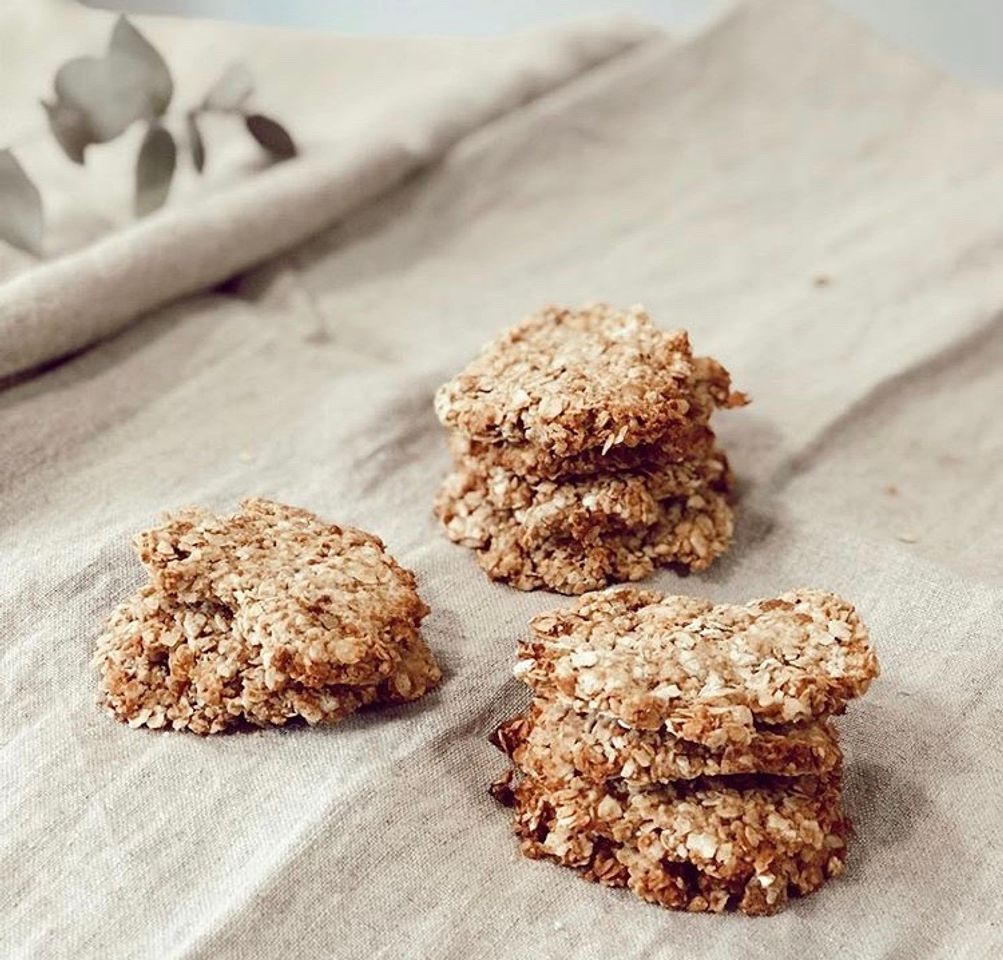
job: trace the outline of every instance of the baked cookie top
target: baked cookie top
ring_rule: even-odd
[[[742,605],[714,604],[704,599],[660,594],[627,587],[586,595],[567,609],[537,615],[531,623],[533,637],[520,643],[516,673],[540,695],[551,696],[578,711],[603,713],[639,729],[665,729],[674,736],[703,743],[748,742],[758,723],[786,724],[842,711],[847,701],[864,693],[879,670],[867,631],[851,604],[830,592],[802,589]]]
[[[473,440],[494,443],[527,443],[551,456],[567,457],[593,447],[606,451],[617,445],[631,446],[658,441],[674,428],[690,427],[700,405],[745,402],[730,391],[725,370],[715,363],[712,375],[703,360],[703,378],[699,376],[686,332],[658,330],[640,306],[621,312],[603,303],[576,310],[550,306],[526,319],[487,346],[460,375],[438,389],[435,400],[436,412],[442,424]]]
[[[373,683],[390,674],[400,657],[398,638],[408,635],[429,611],[417,592],[414,574],[400,566],[386,551],[380,538],[354,528],[327,523],[308,511],[256,498],[244,500],[235,514],[221,517],[197,506],[167,517],[162,524],[138,535],[134,544],[156,590],[180,604],[205,603],[223,608],[232,619],[236,631],[261,648],[264,665],[278,676],[287,674],[308,685]]]

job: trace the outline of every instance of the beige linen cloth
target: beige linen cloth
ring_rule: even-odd
[[[1003,506],[1003,93],[968,89],[886,46],[854,23],[813,2],[754,2],[686,43],[624,25],[601,25],[483,43],[359,42],[192,24],[143,23],[173,61],[193,63],[224,35],[244,45],[275,111],[305,140],[301,160],[203,188],[183,184],[170,210],[95,240],[58,206],[53,249],[72,251],[41,266],[10,253],[0,294],[0,586],[0,957],[225,958],[996,957],[1003,943]],[[742,483],[735,547],[704,576],[653,578],[659,589],[740,600],[813,584],[851,597],[871,628],[885,672],[841,723],[847,759],[846,796],[858,833],[846,876],[772,919],[675,915],[517,855],[508,815],[486,793],[502,761],[485,736],[528,699],[509,669],[530,615],[567,600],[492,584],[438,529],[429,507],[448,460],[431,393],[495,333],[546,301],[644,303],[663,326],[687,326],[698,350],[721,358],[754,405],[720,417],[720,432]],[[120,727],[96,707],[90,652],[104,616],[143,579],[127,539],[166,508],[196,502],[223,508],[254,492],[377,532],[416,574],[432,611],[424,631],[447,674],[440,690],[416,704],[321,729],[300,728],[203,739]],[[116,212],[89,210],[88,228],[117,224]],[[57,29],[35,9],[25,30]],[[338,75],[352,102],[339,114]],[[37,77],[28,56],[12,74]]]

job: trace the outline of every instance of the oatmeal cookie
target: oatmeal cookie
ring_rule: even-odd
[[[112,714],[134,726],[186,728],[203,735],[245,725],[278,725],[298,716],[310,723],[332,722],[372,703],[401,703],[423,696],[442,676],[418,629],[428,609],[417,594],[414,576],[389,556],[378,538],[353,528],[328,524],[306,511],[252,498],[234,515],[221,518],[197,507],[185,510],[135,538],[136,550],[150,575],[150,582],[114,611],[99,642],[96,656],[102,699]]]
[[[637,790],[614,782],[600,785],[573,779],[560,786],[549,786],[529,777],[521,777],[506,793],[515,810],[515,829],[525,856],[551,859],[581,871],[586,878],[613,886],[626,886],[642,899],[672,908],[697,912],[736,909],[751,915],[772,914],[792,896],[808,894],[843,871],[851,826],[842,808],[838,776],[789,778],[764,776],[704,778]]]
[[[698,423],[672,432],[669,437],[657,442],[632,446],[592,447],[570,457],[560,455],[553,451],[522,443],[493,444],[480,442],[456,433],[449,434],[448,447],[458,468],[462,470],[481,470],[498,468],[532,482],[578,479],[649,469],[655,469],[692,460],[704,460],[714,451],[715,435],[710,427]]]
[[[788,724],[840,712],[848,700],[864,693],[879,670],[866,629],[851,604],[832,593],[804,589],[742,605],[714,604],[707,600],[624,587],[585,596],[566,609],[540,614],[531,623],[532,637],[519,644],[516,672],[539,696],[549,697],[579,712],[604,714],[637,729],[664,729],[671,735],[719,749],[727,742],[749,743],[759,724]]]
[[[791,776],[828,773],[840,766],[842,757],[835,728],[829,720],[755,730],[747,743],[727,742],[718,750],[657,731],[631,729],[608,717],[579,714],[560,704],[536,698],[527,712],[498,727],[493,740],[521,771],[546,784],[561,784],[575,777],[594,783],[616,778],[629,785],[647,785],[700,777],[758,773]]]
[[[543,459],[572,457],[588,450],[664,442],[675,429],[684,432],[710,415],[705,405],[738,405],[745,399],[730,390],[727,374],[714,360],[695,364],[686,332],[660,331],[639,306],[622,313],[604,303],[575,310],[548,306],[494,340],[458,377],[440,387],[434,405],[442,425],[474,441],[491,444],[526,444],[542,452]]]
[[[462,543],[483,542],[482,528],[499,516],[510,516],[519,524],[521,542],[528,548],[556,537],[589,538],[603,530],[641,531],[659,523],[663,516],[661,500],[700,500],[709,491],[727,493],[732,482],[726,457],[718,450],[703,458],[609,475],[532,483],[517,475],[496,467],[479,468],[475,465],[448,475],[436,503],[437,513],[450,530],[450,536]]]
[[[536,504],[527,510],[513,511],[493,507],[484,489],[462,480],[457,487],[444,486],[436,507],[451,540],[475,549],[478,564],[493,578],[527,591],[543,587],[566,594],[579,594],[617,582],[640,580],[660,566],[676,565],[702,571],[729,546],[733,528],[733,512],[726,494],[707,485],[699,494],[656,500],[642,493],[634,502],[583,498],[553,513],[548,504]],[[635,522],[623,522],[624,512]]]
[[[134,539],[137,552],[159,593],[180,603],[212,603],[229,610],[242,635],[258,641],[270,669],[310,684],[377,682],[391,673],[399,655],[393,641],[394,635],[418,625],[429,610],[418,595],[414,575],[398,565],[377,537],[351,527],[329,524],[307,511],[256,498],[244,500],[236,514],[221,517],[201,508],[185,509]]]
[[[297,717],[311,724],[336,722],[366,705],[379,702],[396,703],[419,698],[442,677],[429,649],[414,628],[405,629],[393,640],[401,652],[390,673],[378,683],[364,685],[316,684],[271,671],[258,638],[247,636],[234,627],[232,615],[225,608],[208,603],[174,604],[149,584],[116,608],[98,642],[95,664],[101,673],[100,688],[103,704],[114,716],[134,727],[187,729],[199,734],[215,733],[245,725],[262,726],[281,725]]]

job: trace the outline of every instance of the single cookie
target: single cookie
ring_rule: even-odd
[[[246,724],[257,726],[281,725],[298,716],[311,724],[336,722],[364,706],[378,702],[397,703],[417,699],[440,680],[441,674],[430,651],[415,629],[401,627],[392,641],[399,652],[386,676],[378,683],[366,685],[318,684],[293,678],[272,668],[258,635],[245,635],[236,625],[229,610],[209,603],[177,604],[164,597],[153,585],[146,585],[116,609],[98,642],[95,664],[101,672],[100,688],[104,705],[120,720],[134,727],[188,729],[199,734],[216,733]]]
[[[684,422],[673,422],[665,435],[653,442],[628,445],[605,442],[601,445],[588,447],[569,457],[555,449],[526,443],[489,443],[473,439],[455,431],[449,434],[449,448],[458,466],[469,469],[499,467],[533,482],[655,468],[688,460],[703,460],[713,452],[715,435],[707,424],[715,407],[743,406],[747,401],[744,395],[730,391],[730,375],[713,358],[697,357],[692,360],[695,373],[693,402]]]
[[[617,778],[630,785],[647,785],[700,777],[757,773],[791,776],[825,774],[839,766],[842,759],[835,728],[828,719],[799,726],[782,726],[755,731],[747,744],[727,743],[719,751],[656,731],[630,729],[607,717],[577,714],[558,703],[535,699],[524,716],[519,716],[498,727],[493,740],[521,771],[547,784],[561,784],[575,777],[595,783]]]
[[[714,450],[715,434],[707,425],[696,424],[675,431],[666,439],[653,443],[631,446],[593,447],[571,456],[563,456],[553,451],[522,443],[484,443],[453,432],[449,435],[448,446],[455,462],[461,470],[481,470],[499,468],[531,482],[576,479],[656,468],[682,462],[705,459]]]
[[[665,442],[673,431],[685,432],[710,416],[704,405],[738,405],[745,397],[731,393],[725,370],[713,361],[695,365],[686,332],[667,333],[656,328],[640,307],[622,313],[600,303],[577,311],[551,306],[520,323],[489,345],[458,377],[439,388],[434,406],[442,425],[474,441],[492,444],[527,444],[540,451],[542,459],[567,458],[594,448],[607,453],[614,447]],[[703,383],[702,376],[714,380],[713,386]]]
[[[309,686],[376,683],[392,673],[401,655],[395,640],[417,626],[429,610],[418,595],[414,576],[388,555],[380,538],[353,528],[329,524],[307,511],[256,498],[243,501],[238,513],[220,517],[200,508],[186,509],[136,537],[135,548],[160,594],[178,603],[218,605],[228,611],[241,635],[261,649],[265,666],[278,676],[292,678]]]
[[[519,643],[517,673],[538,695],[551,698],[579,712],[605,714],[639,730],[664,728],[671,735],[721,749],[728,742],[749,744],[759,724],[788,724],[843,711],[847,701],[864,693],[879,670],[866,630],[852,605],[834,594],[816,590],[800,590],[743,605],[714,605],[708,600],[621,588],[586,596],[567,609],[538,615],[531,623],[533,638]]]
[[[808,894],[843,871],[851,826],[842,809],[838,776],[783,778],[761,776],[693,780],[635,791],[613,783],[601,785],[574,780],[556,788],[526,777],[504,792],[515,808],[515,829],[526,856],[551,859],[582,871],[586,878],[614,886],[626,886],[643,899],[675,909],[716,912],[736,908],[751,916],[773,913],[792,895]]]
[[[481,488],[468,489],[461,484],[462,495],[455,498],[449,486],[443,488],[436,508],[451,540],[474,549],[478,563],[491,577],[527,591],[544,587],[564,594],[580,594],[615,582],[634,581],[648,577],[658,566],[678,565],[699,571],[709,566],[730,544],[733,527],[733,511],[725,493],[709,488],[691,496],[648,502],[654,523],[633,529],[617,521],[615,509],[605,513],[591,511],[585,499],[568,512],[551,515],[545,511],[520,520],[516,512],[493,508]],[[539,531],[545,520],[554,532],[541,539]]]
[[[495,516],[511,517],[520,527],[520,541],[527,549],[555,538],[593,539],[607,529],[615,532],[642,531],[659,523],[663,516],[661,501],[700,498],[708,491],[726,492],[732,483],[726,457],[717,450],[700,459],[607,476],[598,476],[561,481],[532,482],[500,468],[479,469],[474,466],[451,473],[445,481],[436,502],[437,513],[450,530],[450,537],[458,542],[480,544],[484,539],[481,529],[492,524]]]

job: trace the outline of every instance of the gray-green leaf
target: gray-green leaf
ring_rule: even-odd
[[[177,149],[173,138],[167,129],[153,122],[147,131],[137,157],[135,208],[136,215],[142,217],[156,210],[163,205],[167,198],[176,164]]]
[[[195,112],[190,110],[186,115],[186,123],[188,138],[188,142],[194,167],[198,173],[202,173],[204,169],[206,160],[206,152],[205,143],[200,130]]]
[[[80,118],[76,128],[87,133],[87,143],[103,143],[115,138],[137,120],[148,120],[164,114],[173,94],[173,85],[169,71],[163,59],[149,43],[123,16],[116,25],[105,57],[78,57],[64,64],[56,74],[54,85],[57,96],[56,108],[73,111]]]
[[[245,123],[248,130],[258,143],[271,154],[278,159],[286,159],[296,156],[297,150],[295,144],[290,135],[280,123],[262,114],[250,114],[245,119]]]
[[[253,92],[253,80],[246,67],[239,63],[234,63],[223,73],[206,94],[203,104],[203,109],[221,112],[238,112]]]
[[[59,101],[50,103],[42,100],[42,105],[46,111],[51,132],[69,159],[78,164],[83,164],[85,148],[95,140],[86,115],[77,108]]]
[[[87,143],[104,143],[118,136],[136,120],[152,116],[148,96],[139,83],[129,61],[108,58],[80,57],[67,62],[57,72],[54,84],[57,97],[55,108],[67,112],[71,111],[79,117],[78,129],[87,133]]]
[[[40,252],[43,233],[43,211],[40,193],[21,165],[9,150],[1,150],[0,155],[0,238],[25,251],[36,254]]]
[[[173,82],[167,63],[156,49],[131,23],[125,16],[120,16],[116,23],[109,45],[108,54],[110,58],[120,57],[130,61],[143,78],[143,87],[149,99],[149,106],[154,116],[159,116],[166,112],[173,95]]]

